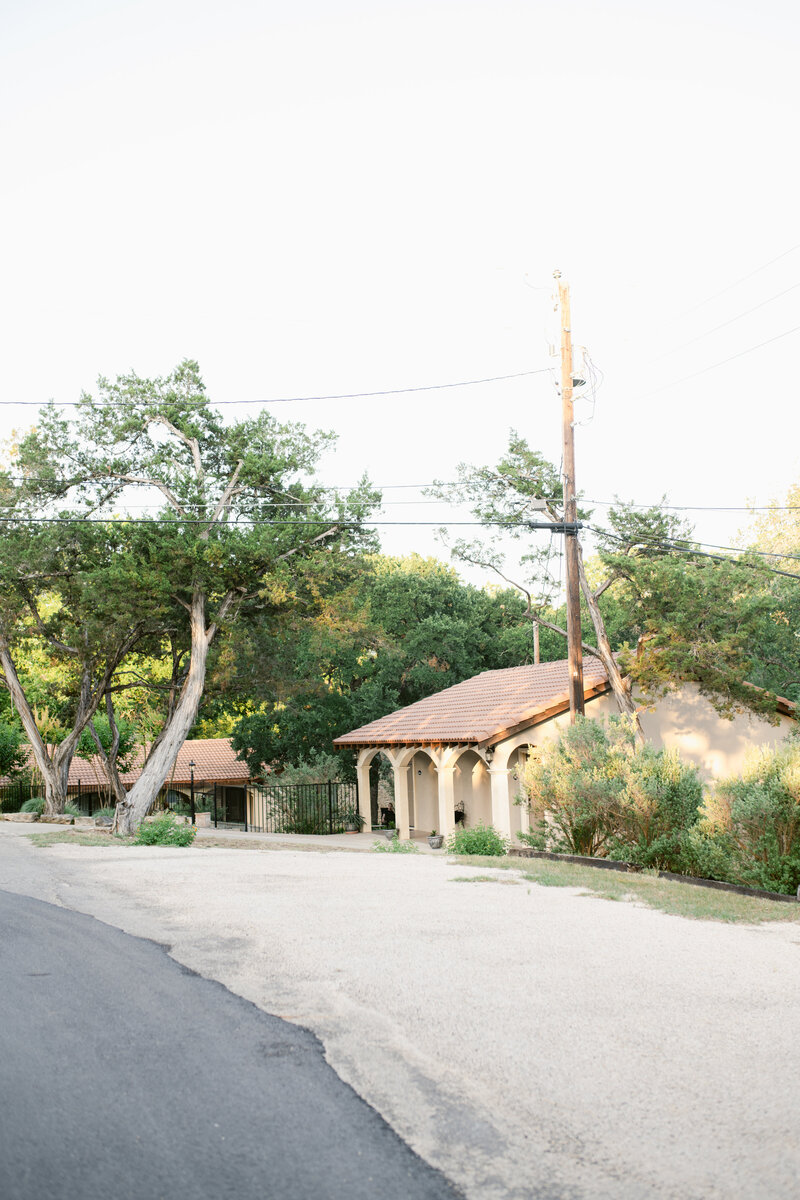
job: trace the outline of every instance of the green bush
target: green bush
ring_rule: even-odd
[[[152,821],[143,823],[140,827],[134,839],[134,845],[155,845],[178,846],[182,847],[191,845],[196,835],[196,828],[190,825],[178,823],[170,813],[166,813]]]
[[[719,780],[706,800],[704,825],[709,835],[730,849],[729,876],[735,882],[790,894],[800,885],[800,744],[795,741],[781,747],[756,749],[747,758],[741,775]]]
[[[43,814],[46,802],[45,798],[41,796],[36,796],[29,799],[21,805],[20,811],[27,813],[36,813]],[[82,815],[80,809],[76,807],[73,803],[67,801],[64,806],[63,813],[72,816],[78,816]]]
[[[508,853],[509,843],[491,825],[487,826],[480,822],[476,825],[468,828],[461,826],[457,828],[447,841],[447,852],[460,855],[502,856]]]
[[[372,848],[374,852],[404,854],[419,853],[419,848],[411,841],[402,841],[396,836],[389,840],[382,840],[374,842]]]
[[[607,723],[583,718],[565,730],[558,742],[545,745],[538,759],[530,759],[524,774],[532,823],[532,833],[520,835],[522,840],[538,848],[580,855],[625,859],[643,866],[686,873],[693,858],[689,835],[698,822],[703,787],[695,769],[683,763],[676,753],[638,745],[631,722],[623,717],[611,717]]]

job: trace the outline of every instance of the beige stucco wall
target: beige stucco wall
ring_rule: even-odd
[[[754,715],[740,714],[729,721],[718,714],[708,700],[701,696],[696,685],[687,684],[678,692],[660,699],[652,712],[642,711],[640,717],[643,731],[648,741],[657,748],[676,748],[684,759],[696,765],[705,780],[740,772],[748,750],[754,747],[779,745],[797,723],[787,716],[780,716],[778,725],[774,726]]]
[[[730,721],[720,716],[708,700],[701,696],[696,685],[687,683],[679,691],[658,700],[652,711],[640,710],[640,720],[646,740],[656,748],[677,749],[684,760],[696,766],[706,781],[740,771],[749,748],[767,745],[774,746],[783,741],[796,723],[790,717],[780,716],[778,725],[774,726],[754,715],[739,714]],[[569,713],[565,713],[515,736],[496,748],[496,754],[507,748],[524,744],[539,745],[558,737],[569,724]],[[616,715],[618,710],[612,694],[606,693],[587,702],[586,715],[596,719]]]

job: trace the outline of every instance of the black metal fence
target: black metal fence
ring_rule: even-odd
[[[230,826],[256,832],[309,834],[337,834],[354,827],[359,830],[357,784],[334,782],[293,785],[270,784],[235,787],[216,785],[195,779],[193,788],[164,784],[154,805],[154,809],[168,809],[194,817],[197,811],[208,811],[215,827]],[[18,812],[26,801],[44,794],[42,785],[18,780],[0,786],[0,811]],[[101,809],[114,806],[104,794],[76,785],[67,789],[67,800],[82,813],[91,816]]]
[[[314,784],[286,785],[274,784],[248,787],[248,803],[245,809],[245,828],[259,832],[310,834],[332,834],[345,832],[349,826],[359,828],[358,814],[357,784],[352,783],[329,782]]]
[[[0,786],[0,812],[18,812],[27,801],[44,795],[43,784],[26,781],[11,781]],[[103,808],[114,808],[114,801],[106,794],[79,784],[67,787],[67,802],[84,815],[92,816]],[[174,785],[165,784],[160,791],[154,805],[155,810],[164,809],[188,813],[190,808],[190,797],[189,788],[185,787],[185,794],[176,790]],[[211,809],[211,788],[197,780],[196,785],[196,810]]]

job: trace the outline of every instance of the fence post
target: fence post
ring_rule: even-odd
[[[213,801],[214,827],[217,828],[217,781],[214,782]]]
[[[332,835],[334,831],[333,824],[333,784],[329,779],[328,784],[328,797],[329,819],[329,831]]]
[[[248,830],[248,803],[247,790],[245,787],[244,812],[244,831],[247,832]]]

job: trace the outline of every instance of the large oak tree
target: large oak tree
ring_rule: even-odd
[[[110,692],[142,685],[123,670],[133,650],[168,656],[171,668],[163,726],[151,745],[140,779],[117,805],[116,828],[123,833],[135,829],[148,812],[194,722],[203,693],[210,647],[240,618],[269,619],[270,612],[292,602],[292,582],[317,555],[349,555],[374,544],[361,523],[378,498],[365,482],[342,499],[313,480],[317,461],[332,436],[276,421],[267,411],[227,423],[209,401],[196,363],[187,360],[168,376],[146,381],[134,374],[99,380],[95,394],[83,394],[71,416],[51,404],[42,410],[37,427],[23,438],[1,482],[11,550],[0,569],[0,665],[45,781],[49,810],[63,806],[69,762],[83,732]],[[48,746],[39,731],[14,659],[31,638],[41,638],[51,654],[72,665],[74,693],[69,734],[56,746]]]

